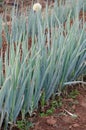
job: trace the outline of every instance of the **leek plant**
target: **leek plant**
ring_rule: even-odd
[[[2,16],[0,16],[0,50],[2,46],[2,29],[3,29],[2,25],[3,19],[2,21]]]
[[[46,8],[43,17],[41,12],[33,12],[31,9],[31,12],[27,12],[27,17],[25,17],[25,14],[21,13],[20,16],[16,13],[15,9],[11,14],[12,21],[11,26],[11,32],[9,32],[7,24],[3,27],[6,35],[7,45],[8,43],[7,49],[5,53],[5,62],[4,60],[5,68],[5,74],[3,74],[3,68],[2,63],[3,65],[3,59],[1,55],[0,60],[0,114],[0,128],[4,120],[6,128],[8,123],[16,123],[17,117],[21,111],[23,120],[25,118],[25,114],[29,113],[31,117],[34,110],[38,108],[38,104],[44,92],[44,100],[46,101],[54,94],[60,94],[65,85],[73,83],[82,82],[84,81],[78,81],[79,76],[86,74],[86,23],[82,23],[79,19],[79,11],[75,10],[74,15],[72,15],[72,10],[65,9],[67,18],[63,17],[63,11],[60,10],[60,16],[58,15],[58,11],[55,6],[50,14],[48,11],[48,5]],[[28,49],[28,41],[31,37],[31,45]],[[72,17],[73,22],[71,26],[70,22]],[[63,26],[65,21],[65,27]],[[56,7],[60,8],[59,6]]]

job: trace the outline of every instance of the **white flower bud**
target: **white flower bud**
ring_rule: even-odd
[[[33,6],[33,11],[37,12],[41,10],[42,8],[41,4],[39,3],[35,3]]]

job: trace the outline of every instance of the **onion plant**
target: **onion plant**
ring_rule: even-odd
[[[5,52],[5,59],[4,63],[5,67],[5,73],[3,73],[3,58],[1,52],[0,63],[0,128],[4,120],[6,128],[8,123],[16,123],[17,118],[20,112],[21,112],[23,120],[25,118],[25,114],[29,113],[31,117],[34,110],[38,108],[38,104],[44,92],[46,102],[53,94],[60,94],[64,86],[73,83],[82,82],[84,81],[78,81],[79,77],[86,74],[86,24],[83,20],[79,20],[79,11],[74,5],[70,8],[65,9],[65,13],[62,9],[63,5],[57,5],[55,4],[50,14],[48,10],[48,5],[44,12],[33,12],[32,9],[29,13],[27,10],[27,16],[23,13],[19,14],[13,8],[13,12],[11,14],[12,21],[11,22],[11,32],[9,32],[7,24],[4,26],[5,36],[6,36],[7,48]],[[28,45],[31,38],[30,47]],[[72,25],[70,22],[72,18]],[[73,7],[74,9],[74,16],[73,13]],[[1,23],[0,26],[1,29]]]

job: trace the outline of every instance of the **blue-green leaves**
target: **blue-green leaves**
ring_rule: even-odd
[[[55,5],[53,9],[49,8],[49,11],[47,6],[43,13],[36,12],[35,14],[32,10],[30,13],[26,12],[26,15],[21,13],[19,17],[14,11],[12,14],[11,29],[10,33],[7,24],[6,24],[4,29],[6,38],[7,48],[5,52],[4,65],[5,73],[3,73],[3,56],[1,50],[0,65],[0,127],[6,116],[7,124],[10,120],[10,122],[15,123],[18,116],[21,111],[23,120],[26,113],[32,114],[34,110],[38,108],[38,104],[44,91],[45,97],[46,102],[52,95],[60,92],[65,85],[73,83],[82,75],[86,74],[86,23],[83,22],[83,27],[81,22],[79,19],[79,7],[76,8],[75,5],[66,9],[63,4],[61,5]],[[2,18],[0,18],[0,34],[2,33]],[[1,39],[2,39],[2,35],[0,35]],[[1,41],[0,43],[1,47],[2,47]],[[78,81],[76,82],[82,82]],[[73,13],[74,10],[74,15]]]
[[[0,16],[0,48],[2,48],[2,28],[3,30],[2,22],[3,24],[2,16]]]

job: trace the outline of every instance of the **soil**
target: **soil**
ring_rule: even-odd
[[[33,130],[86,130],[86,88],[81,87],[83,86],[78,86],[79,95],[74,99],[72,98],[63,98],[62,101],[62,107],[55,109],[54,113],[51,116],[41,117],[39,115],[35,118],[33,120],[34,125],[35,123],[34,128],[30,129]],[[67,113],[68,112],[76,114],[78,116],[75,118],[73,117]],[[77,85],[75,88],[76,90]],[[66,111],[67,109],[67,112]]]
[[[44,116],[41,117],[40,115],[40,111],[35,113],[35,111],[33,117],[29,118],[28,116],[27,119],[27,120],[33,123],[33,128],[27,129],[30,130],[86,130],[86,86],[83,87],[82,85],[80,85],[76,86],[71,88],[72,89],[68,88],[67,92],[68,96],[72,90],[76,90],[77,89],[79,93],[78,94],[76,97],[76,98],[73,99],[73,97],[67,97],[67,95],[66,94],[62,95],[61,102],[62,102],[62,106],[55,108],[54,112],[50,115]],[[31,4],[31,0],[24,0],[25,4],[25,5],[29,5]],[[42,2],[43,7],[45,7],[46,3],[47,0],[40,0],[41,4]],[[48,110],[51,109],[51,106],[48,106],[48,108],[46,108],[46,105],[44,109]],[[19,128],[15,127],[13,127],[12,130],[20,130]],[[75,117],[71,116],[71,114],[74,114],[78,116]],[[0,12],[3,12],[3,8],[0,8]],[[6,46],[4,43],[4,48],[5,50]],[[49,0],[52,2],[53,2],[53,0]],[[13,0],[8,0],[11,1]],[[9,3],[8,4],[9,6]],[[45,112],[46,114],[46,111]]]
[[[86,130],[86,86],[83,87],[82,85],[79,85],[74,87],[69,88],[69,86],[67,90],[66,89],[66,94],[63,94],[61,97],[62,106],[55,108],[54,112],[52,114],[48,115],[40,116],[40,111],[35,113],[34,111],[34,114],[30,119],[27,115],[27,120],[31,122],[32,122],[33,126],[32,128],[24,129],[25,130]],[[66,96],[71,94],[70,93],[73,91],[74,93],[77,90],[78,93],[74,99],[73,95],[71,96]],[[44,109],[47,111],[47,110],[51,110],[51,106],[46,107],[46,105]],[[18,127],[13,127],[13,129],[11,130],[21,130],[17,128]],[[75,114],[75,118],[74,116],[71,116],[71,114]]]

